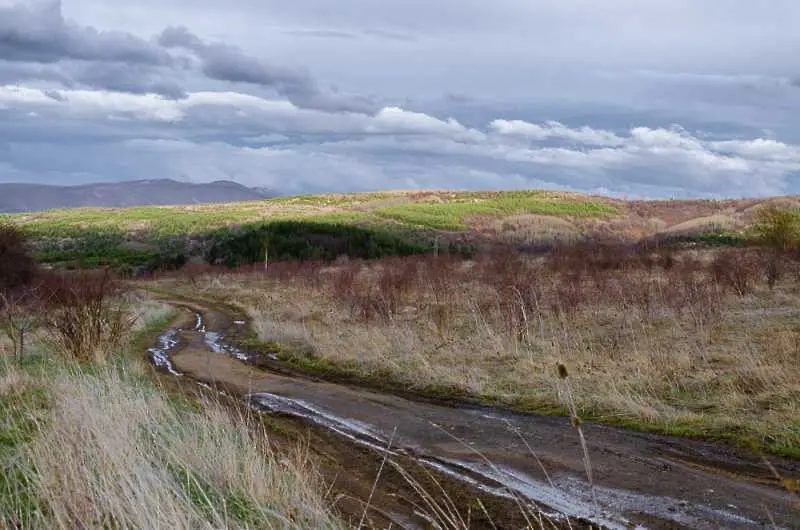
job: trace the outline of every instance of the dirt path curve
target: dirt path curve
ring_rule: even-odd
[[[679,438],[639,433],[596,425],[584,425],[595,486],[589,487],[578,436],[567,419],[528,415],[481,407],[455,407],[382,394],[359,388],[262,371],[247,363],[248,355],[225,340],[246,324],[202,303],[180,303],[197,314],[193,329],[171,331],[163,339],[162,349],[154,350],[157,363],[204,382],[221,385],[262,409],[298,417],[329,430],[355,444],[376,448],[391,447],[397,454],[410,455],[424,465],[497,497],[517,495],[543,506],[543,510],[589,521],[607,528],[704,529],[770,527],[800,529],[800,508],[797,496],[782,488],[759,456],[741,454],[725,446]],[[786,478],[800,477],[800,462],[771,458],[772,465]],[[171,353],[169,339],[183,346]]]

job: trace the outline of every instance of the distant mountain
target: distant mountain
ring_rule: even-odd
[[[73,186],[62,186],[20,183],[0,183],[0,212],[7,213],[44,210],[55,208],[94,207],[125,207],[147,205],[170,205],[231,202],[261,199],[276,195],[265,188],[253,189],[231,181],[217,181],[209,183],[196,183],[180,182],[169,179],[157,179],[108,183],[102,183]]]

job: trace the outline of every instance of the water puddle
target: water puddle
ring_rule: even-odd
[[[399,454],[391,449],[389,441],[365,424],[358,421],[338,417],[332,414],[324,412],[318,408],[304,401],[267,393],[250,394],[246,399],[258,410],[285,414],[313,422],[347,438],[352,441],[382,453],[387,453],[391,455]]]
[[[174,329],[169,329],[159,337],[157,345],[148,349],[148,354],[151,361],[156,367],[165,370],[173,375],[182,376],[183,374],[176,370],[170,356],[170,352],[178,347],[180,343],[178,336],[178,330]]]

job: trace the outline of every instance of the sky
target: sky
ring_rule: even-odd
[[[165,178],[195,182],[229,180],[286,194],[394,189],[548,189],[578,191],[633,198],[731,197],[800,194],[800,3],[795,0],[491,0],[140,0],[133,2],[114,0],[0,0],[0,182],[67,184]]]

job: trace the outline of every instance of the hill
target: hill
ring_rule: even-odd
[[[219,181],[208,183],[198,183],[180,182],[169,179],[157,179],[109,183],[100,183],[75,186],[61,186],[19,183],[0,183],[0,213],[29,212],[60,208],[93,207],[127,207],[145,205],[193,204],[242,201],[260,199],[270,195],[263,190],[255,190],[231,181]]]
[[[798,207],[797,197],[763,199],[630,201],[572,193],[540,191],[509,191],[469,192],[429,190],[310,195],[213,204],[119,208],[78,208],[9,215],[4,219],[20,226],[30,235],[43,262],[80,267],[103,263],[149,269],[177,267],[189,261],[238,265],[262,260],[268,248],[270,259],[335,259],[340,256],[369,258],[429,251],[435,246],[445,252],[471,253],[478,249],[500,245],[534,249],[555,242],[594,238],[634,242],[653,237],[665,242],[700,244],[738,244],[744,240],[743,232],[757,207],[768,202]]]

